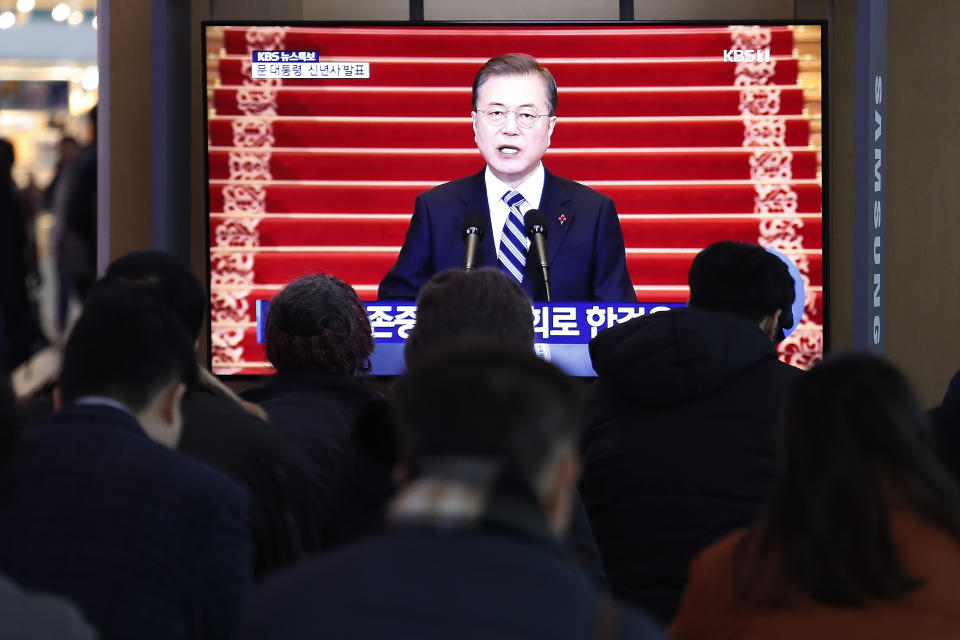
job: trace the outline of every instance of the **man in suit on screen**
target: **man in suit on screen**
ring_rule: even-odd
[[[613,200],[579,183],[555,176],[544,168],[541,160],[547,149],[556,123],[557,87],[552,74],[527,54],[506,54],[488,60],[474,77],[472,118],[477,146],[487,165],[482,172],[440,186],[418,195],[408,231],[396,263],[379,285],[379,300],[415,299],[421,286],[435,273],[445,269],[464,266],[464,230],[471,213],[476,211],[486,227],[476,252],[476,266],[497,266],[516,280],[533,300],[546,300],[546,288],[535,245],[524,231],[525,213],[535,208],[543,212],[552,301],[636,301],[635,294],[626,265],[624,240]]]

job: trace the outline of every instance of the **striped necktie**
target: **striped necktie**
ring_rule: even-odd
[[[523,216],[520,209],[521,205],[525,203],[524,197],[517,190],[509,190],[502,198],[509,208],[510,212],[502,230],[499,251],[499,261],[502,268],[518,282],[522,284],[527,252],[531,240],[525,236]]]

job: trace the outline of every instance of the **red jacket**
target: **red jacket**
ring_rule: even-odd
[[[877,601],[865,607],[842,607],[819,604],[805,597],[799,598],[788,607],[774,611],[751,609],[731,610],[733,587],[733,554],[738,542],[745,534],[741,531],[730,535],[698,555],[691,565],[691,576],[677,616],[669,630],[676,640],[710,639],[847,640],[866,638],[873,640],[896,639],[923,640],[960,639],[960,545],[945,532],[923,521],[910,511],[898,510],[891,514],[891,523],[903,563],[909,574],[923,580],[923,585],[911,591],[903,599]]]

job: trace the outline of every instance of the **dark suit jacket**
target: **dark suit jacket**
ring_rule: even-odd
[[[55,593],[72,600],[99,631],[101,639],[230,639],[251,583],[252,549],[247,523],[247,501],[244,491],[217,471],[151,441],[132,416],[111,407],[73,405],[25,432],[7,478],[2,478],[0,501],[0,571],[28,589]]]
[[[595,634],[602,599],[585,575],[566,559],[533,495],[513,492],[494,500],[481,520],[462,527],[451,522],[399,524],[385,535],[332,552],[270,580],[252,601],[239,638],[246,640],[272,639],[429,640],[537,640],[587,640],[593,638],[662,640],[666,636],[647,619],[627,607],[620,608],[608,635]]]
[[[313,501],[312,482],[309,475],[270,424],[245,410],[235,402],[200,387],[187,390],[182,406],[184,424],[178,450],[194,457],[221,471],[247,490],[250,500],[251,527],[256,551],[255,576],[258,580],[267,573],[302,560],[305,549],[318,548],[322,532],[318,517],[320,509]]]
[[[558,177],[547,171],[540,207],[547,221],[547,248],[553,301],[635,301],[636,297],[626,265],[624,241],[615,206],[611,199],[581,184]],[[414,300],[421,287],[433,274],[446,269],[463,267],[464,253],[463,230],[466,213],[475,209],[485,212],[489,218],[489,208],[483,171],[475,175],[441,185],[418,195],[408,232],[395,265],[379,285],[378,298],[382,300]],[[533,300],[546,300],[543,280],[532,242],[527,258],[523,287]],[[497,266],[496,246],[500,230],[487,229],[480,244],[477,260],[479,266]],[[559,219],[562,214],[566,220],[562,225]]]

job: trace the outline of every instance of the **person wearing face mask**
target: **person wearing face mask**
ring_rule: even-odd
[[[477,249],[476,266],[498,266],[519,283],[532,300],[546,300],[546,288],[535,244],[525,232],[524,215],[534,208],[542,212],[552,301],[637,301],[627,267],[623,235],[613,200],[590,188],[548,172],[542,162],[556,124],[557,90],[553,75],[527,54],[506,54],[488,60],[474,77],[472,122],[477,146],[487,166],[477,174],[441,185],[418,196],[411,222],[396,263],[379,284],[379,300],[414,300],[422,285],[437,271],[464,266],[464,229],[476,215],[486,228]]]

